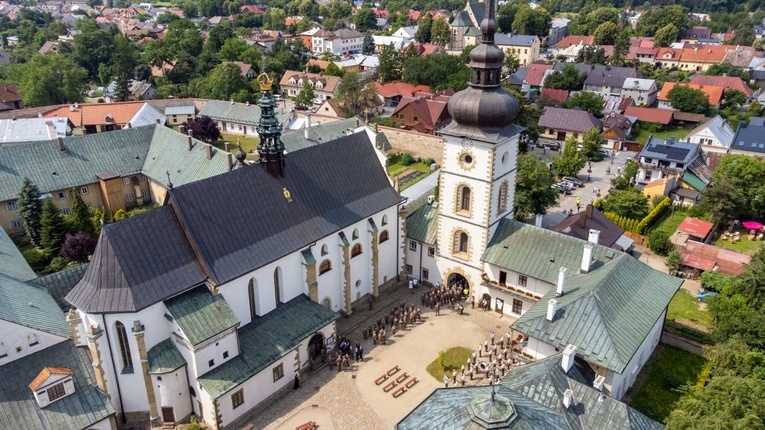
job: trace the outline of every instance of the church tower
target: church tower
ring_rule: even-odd
[[[257,78],[262,95],[258,102],[262,114],[256,129],[260,138],[260,142],[257,148],[259,156],[259,162],[274,177],[279,178],[284,176],[285,162],[285,148],[280,138],[281,134],[281,125],[275,115],[275,101],[271,94],[272,80],[267,74],[263,73]]]
[[[504,54],[494,43],[494,35],[497,30],[495,0],[485,0],[485,16],[481,24],[482,42],[470,52],[471,75],[468,88],[455,94],[447,105],[452,118],[451,124],[439,132],[445,140],[443,162],[439,187],[440,199],[438,221],[438,266],[445,283],[449,285],[457,281],[470,287],[472,293],[481,279],[482,265],[480,259],[500,219],[512,216],[519,134],[524,129],[512,123],[519,111],[519,102],[501,88],[500,80]]]

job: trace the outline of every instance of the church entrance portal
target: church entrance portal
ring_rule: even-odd
[[[308,348],[311,359],[315,360],[321,355],[321,351],[323,347],[324,343],[324,337],[322,333],[317,333],[310,339],[309,344],[309,348]]]
[[[458,286],[464,292],[465,289],[469,289],[470,285],[466,278],[462,275],[458,273],[451,273],[447,279],[447,286],[449,287]]]

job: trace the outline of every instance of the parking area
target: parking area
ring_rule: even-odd
[[[621,170],[628,159],[634,157],[636,153],[625,151],[616,151],[613,157],[609,157],[597,162],[592,162],[580,171],[576,177],[584,183],[584,187],[573,187],[570,195],[561,194],[557,206],[549,208],[543,219],[543,228],[550,228],[556,225],[565,218],[570,211],[577,212],[576,204],[578,196],[580,200],[580,209],[583,210],[587,204],[594,203],[597,198],[597,190],[600,190],[601,197],[605,195],[610,187],[610,180]],[[539,139],[538,145],[533,150],[546,162],[551,162],[553,156],[560,156],[561,152],[548,149],[542,145],[548,143],[547,139]]]

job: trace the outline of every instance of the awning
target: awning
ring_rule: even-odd
[[[623,250],[628,250],[633,244],[634,242],[635,241],[624,235],[622,235],[616,240],[615,245],[619,246]]]

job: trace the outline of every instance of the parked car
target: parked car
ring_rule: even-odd
[[[561,181],[568,182],[569,182],[578,187],[582,188],[585,186],[584,182],[575,177],[569,176],[564,176]]]
[[[557,189],[562,194],[566,195],[570,195],[571,193],[571,189],[567,184],[561,183],[556,183],[551,186],[551,188]]]
[[[600,149],[599,152],[604,159],[605,159],[610,157],[610,153],[609,151],[604,149]]]
[[[548,141],[542,146],[544,146],[551,150],[555,151],[559,151],[561,147],[561,143],[557,141]]]

